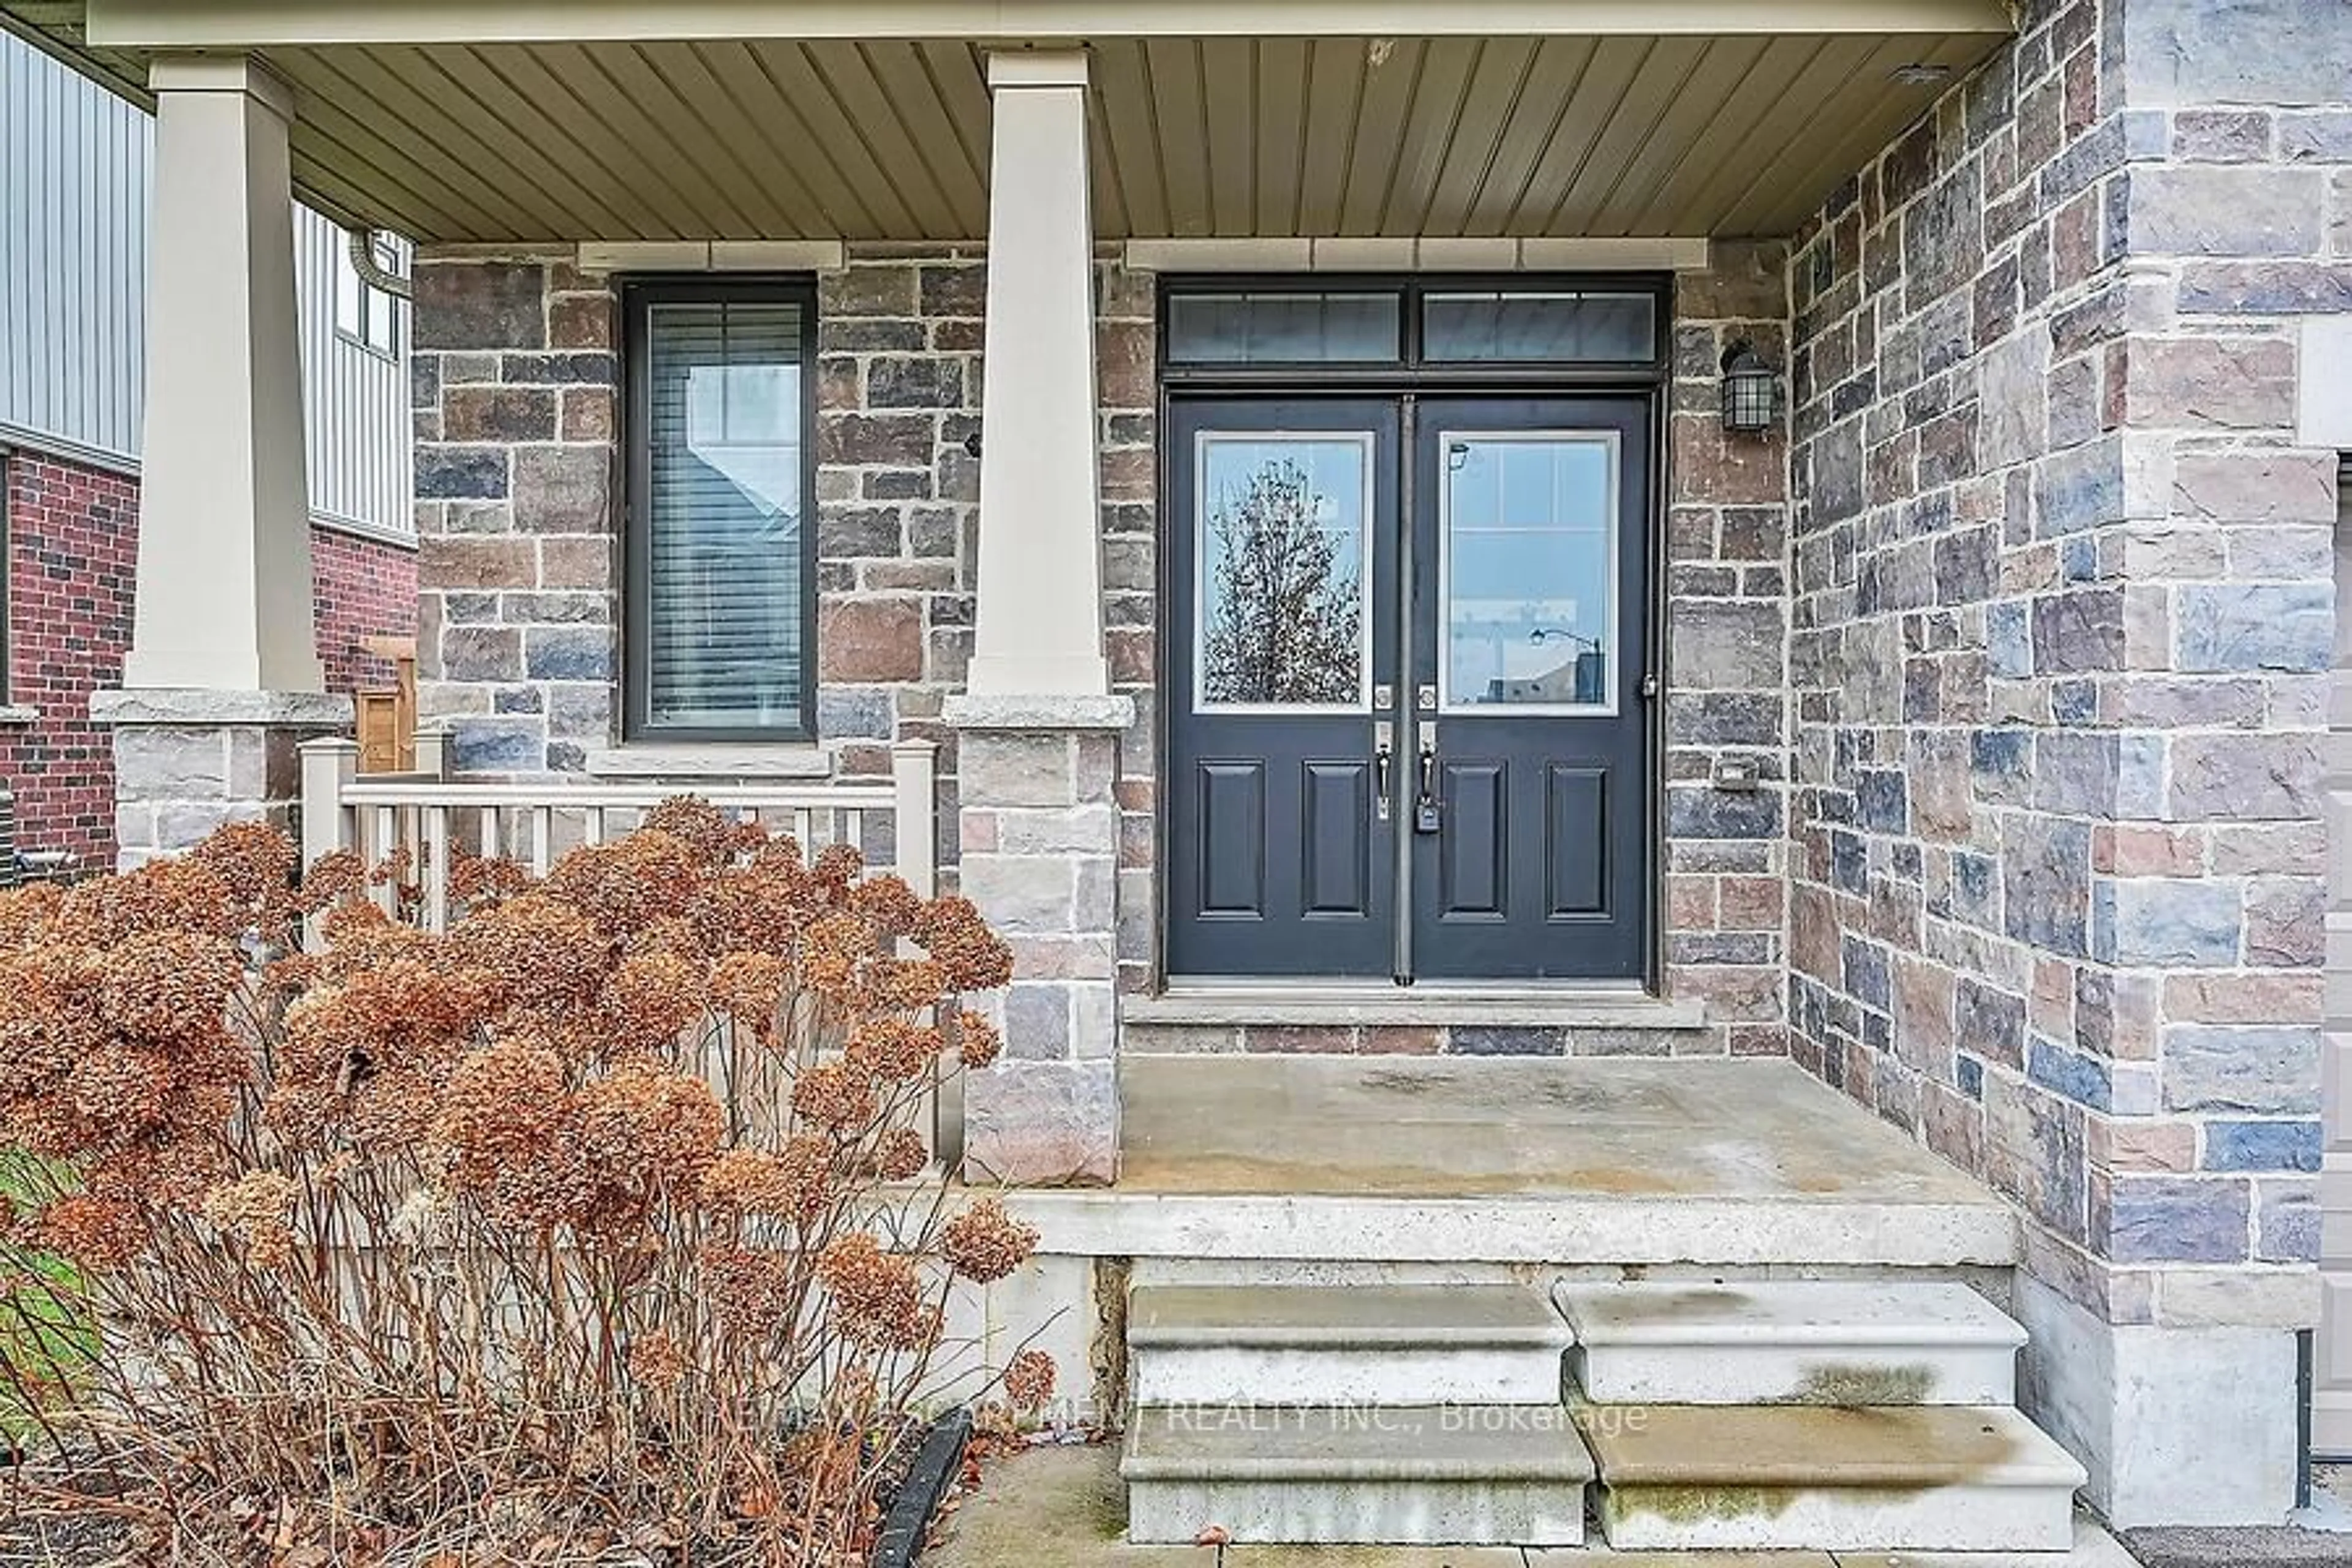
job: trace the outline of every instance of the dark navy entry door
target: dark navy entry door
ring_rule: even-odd
[[[1641,396],[1549,395],[1538,396],[1171,397],[1167,452],[1171,584],[1167,968],[1172,976],[1537,980],[1637,978],[1644,973],[1649,802],[1644,681],[1649,635],[1650,404]]]

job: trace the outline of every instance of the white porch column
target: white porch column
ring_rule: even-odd
[[[972,1179],[1025,1186],[1113,1182],[1118,1163],[1117,906],[1121,743],[1136,717],[1132,700],[1111,693],[1104,648],[1097,470],[1093,263],[1086,139],[1087,59],[1079,53],[1003,53],[989,61],[994,111],[987,270],[975,645],[964,691],[947,700],[943,718],[957,729],[961,889],[1007,939],[1015,958],[1013,985],[987,1002],[1007,1037],[1004,1056],[966,1083],[962,1165]]]
[[[294,100],[287,84],[247,58],[160,58],[150,72],[157,94],[141,517],[133,636],[124,671],[127,688],[290,692],[320,692],[324,675],[314,647],[311,565],[295,289],[289,138]]]
[[[156,100],[142,496],[132,634],[121,690],[92,693],[90,719],[111,729],[118,862],[126,867],[186,848],[226,823],[266,819],[298,833],[300,742],[349,728],[351,700],[327,694],[314,644],[311,563],[295,287],[289,137],[294,98],[286,84],[247,58],[192,57],[158,59],[150,71]]]
[[[1103,642],[1097,454],[1092,241],[1087,141],[1087,58],[1080,52],[995,54],[989,60],[993,121],[988,247],[976,622],[967,684],[973,696],[1102,696],[1110,690]]]

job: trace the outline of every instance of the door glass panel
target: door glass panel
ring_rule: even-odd
[[[1197,450],[1194,702],[1198,710],[1360,710],[1369,707],[1370,648],[1368,521],[1371,513],[1371,435],[1202,433]]]
[[[1651,362],[1656,354],[1654,300],[1647,294],[1468,292],[1431,294],[1424,301],[1423,357],[1433,362]]]
[[[1304,363],[1392,362],[1401,358],[1400,299],[1392,293],[1276,292],[1176,293],[1168,300],[1168,355],[1172,363]]]
[[[1618,623],[1618,442],[1612,433],[1530,432],[1487,434],[1445,432],[1441,437],[1445,470],[1442,482],[1440,578],[1442,700],[1446,710],[1615,711]]]

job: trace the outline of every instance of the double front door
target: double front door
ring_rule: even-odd
[[[1640,397],[1178,398],[1171,405],[1168,501],[1173,595],[1170,678],[1167,967],[1171,975],[1426,979],[1612,979],[1644,974],[1648,873],[1649,404]]]

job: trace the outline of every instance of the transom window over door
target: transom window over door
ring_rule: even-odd
[[[629,377],[625,730],[631,736],[683,739],[791,739],[813,735],[814,552],[811,406],[806,373],[814,359],[814,293],[805,285],[735,280],[642,282],[627,289]]]

